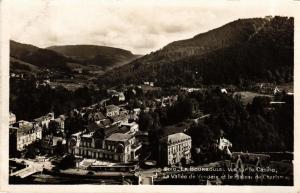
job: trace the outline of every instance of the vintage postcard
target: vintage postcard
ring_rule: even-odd
[[[156,0],[152,1],[118,0],[5,0],[1,2],[1,45],[0,94],[1,116],[0,191],[7,192],[104,192],[183,192],[221,192],[299,192],[299,145],[297,141],[299,121],[297,93],[297,63],[299,56],[298,42],[300,1],[270,1],[222,0],[218,1],[190,0]]]

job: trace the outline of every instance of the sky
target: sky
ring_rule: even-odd
[[[132,51],[135,54],[146,54],[161,48],[174,41],[184,39],[191,38],[196,35],[221,26],[227,23],[240,18],[263,17],[267,15],[273,15],[294,16],[288,4],[282,4],[282,1],[270,0],[261,1],[229,0],[212,1],[196,0],[150,0],[146,1],[126,0],[7,0],[6,12],[9,16],[9,24],[10,38],[21,43],[31,44],[42,48],[57,45],[91,44],[122,48]]]

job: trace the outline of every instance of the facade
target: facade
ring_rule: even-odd
[[[163,137],[160,141],[159,146],[159,160],[160,164],[165,165],[173,165],[181,163],[182,163],[184,159],[186,163],[189,163],[191,159],[191,151],[190,153],[191,148],[191,144],[192,142],[191,137],[183,133],[177,133]]]
[[[21,151],[23,150],[25,146],[29,145],[35,141],[39,139],[42,139],[42,128],[36,124],[31,122],[24,121],[20,121],[16,123],[11,127],[10,128],[9,136],[10,138],[10,145],[14,148],[11,148],[19,151]]]
[[[120,128],[113,126],[109,128],[100,128],[95,131],[91,132],[85,133],[80,132],[72,135],[68,142],[69,152],[75,155],[87,158],[91,158],[109,161],[113,162],[126,163],[134,161],[138,161],[139,151],[142,145],[136,140],[135,136],[135,132],[131,132],[130,129],[123,132],[122,128]]]
[[[125,101],[125,96],[123,92],[117,92],[112,95],[113,99],[115,96],[119,102],[124,101]]]
[[[108,151],[113,152],[111,153],[113,154],[108,156],[111,161],[111,159],[114,161],[120,162],[127,163],[131,161],[138,161],[139,149],[141,148],[141,144],[136,143],[136,140],[134,136],[130,134],[116,133],[115,133],[108,137],[105,141],[105,145]]]
[[[109,105],[105,107],[105,112],[107,117],[118,116],[120,112],[120,107],[113,105]]]
[[[63,131],[64,131],[64,125],[66,117],[64,115],[60,115],[60,116],[54,119],[54,120],[58,125],[60,130]],[[52,121],[51,119],[50,122]]]
[[[9,114],[9,124],[11,125],[15,123],[16,123],[16,115],[11,112]]]
[[[230,151],[231,146],[232,148],[232,143],[227,139],[226,139],[223,137],[219,139],[218,142],[218,149],[222,151],[226,151],[227,154],[230,155],[232,154]]]
[[[33,120],[38,124],[39,124],[39,126],[48,128],[49,124],[52,119],[53,122],[54,118],[54,113],[48,113],[48,114],[39,118]]]

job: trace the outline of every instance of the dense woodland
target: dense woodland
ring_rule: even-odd
[[[54,112],[56,116],[67,113],[69,113],[72,109],[90,105],[98,102],[103,99],[106,94],[106,90],[102,91],[101,90],[97,91],[92,87],[86,87],[80,88],[74,91],[68,90],[62,86],[57,87],[53,89],[48,85],[44,86],[36,87],[36,80],[33,76],[32,78],[24,80],[12,79],[10,81],[10,111],[16,114],[17,120],[31,120],[47,114],[50,112]]]

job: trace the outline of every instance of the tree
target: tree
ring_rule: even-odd
[[[61,160],[57,166],[57,167],[61,169],[65,169],[72,168],[76,166],[76,161],[74,155],[70,154],[72,155],[67,155]]]
[[[48,129],[48,133],[46,133],[52,135],[57,136],[57,135],[59,132],[61,128],[60,127],[58,122],[52,120],[49,122]]]
[[[139,126],[141,131],[149,131],[153,125],[154,121],[151,115],[148,113],[141,112],[140,116],[139,117],[139,122],[138,120]]]

